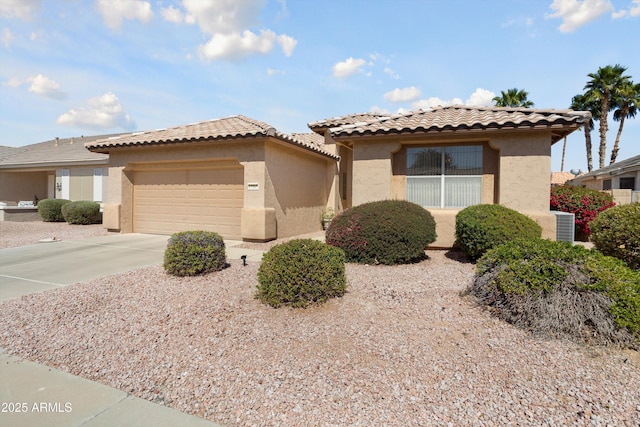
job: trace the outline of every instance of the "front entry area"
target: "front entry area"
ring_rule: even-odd
[[[241,239],[241,213],[244,202],[244,183],[243,168],[236,163],[232,165],[227,162],[222,165],[201,167],[188,167],[178,164],[164,164],[161,169],[133,170],[133,231],[138,233],[161,234],[170,234],[181,231],[196,230],[215,231],[226,239]]]

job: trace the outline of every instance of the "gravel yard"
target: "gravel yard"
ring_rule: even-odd
[[[306,309],[270,308],[253,299],[258,264],[233,261],[228,269],[202,277],[178,278],[166,275],[160,266],[149,267],[6,302],[0,305],[0,345],[9,352],[229,426],[396,426],[591,425],[640,426],[640,359],[637,352],[610,350],[536,338],[490,316],[470,298],[460,296],[473,278],[474,266],[459,260],[456,252],[430,251],[428,260],[400,267],[347,265],[348,293],[321,306]],[[7,228],[0,227],[3,245]]]
[[[109,234],[107,230],[103,228],[102,224],[82,225],[72,225],[65,222],[61,223],[44,222],[40,221],[20,222],[12,222],[0,221],[0,249],[36,244],[42,239],[47,239],[54,238],[62,240],[68,240],[85,238]]]

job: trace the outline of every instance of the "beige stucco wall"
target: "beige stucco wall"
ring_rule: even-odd
[[[267,240],[321,230],[320,213],[326,204],[330,184],[326,168],[335,161],[309,152],[271,138],[261,138],[253,140],[238,140],[226,142],[181,144],[173,146],[144,147],[113,150],[110,154],[109,181],[109,202],[105,207],[103,222],[105,228],[127,232],[133,231],[133,171],[137,168],[154,165],[160,168],[167,163],[202,161],[224,159],[236,161],[243,166],[245,187],[241,231],[244,240]]]
[[[35,172],[0,172],[0,201],[34,201],[36,195],[39,199],[43,199],[47,198],[47,172],[43,171]]]

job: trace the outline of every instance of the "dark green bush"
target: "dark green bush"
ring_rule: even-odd
[[[64,199],[43,199],[38,202],[37,209],[44,222],[64,222],[65,220],[61,210],[62,206],[70,202],[70,200]]]
[[[632,203],[634,204],[621,205],[605,210],[594,219],[590,226],[591,231],[590,240],[595,244],[596,248],[606,255],[613,256],[624,261],[632,268],[637,270],[640,269],[640,203]]]
[[[460,211],[456,216],[455,234],[458,244],[471,259],[476,259],[483,255],[486,251],[503,243],[519,238],[525,239],[532,238],[541,238],[542,228],[533,220],[525,215],[501,205],[480,204],[468,207]]]
[[[484,306],[489,306],[492,312],[501,318],[517,326],[547,337],[566,338],[580,342],[637,348],[640,343],[640,273],[629,268],[620,260],[606,256],[595,250],[590,251],[579,245],[573,246],[569,243],[538,239],[528,239],[509,242],[490,250],[478,261],[476,278],[470,290]]]
[[[222,237],[218,234],[214,232],[202,231],[186,231],[173,234],[169,239],[164,255],[164,268],[167,273],[177,276],[194,276],[222,270],[226,265],[226,258],[225,245]]]
[[[86,225],[98,222],[100,213],[100,207],[99,203],[91,201],[74,201],[62,205],[61,212],[64,219],[66,221],[70,224],[77,224]]]
[[[261,301],[274,307],[284,305],[294,307],[306,307],[310,304],[324,302],[330,298],[342,296],[346,291],[345,256],[342,250],[311,239],[297,239],[272,247],[263,257],[258,273],[259,284],[255,295]]]
[[[597,217],[599,213],[615,205],[611,194],[576,186],[566,185],[551,188],[550,201],[550,209],[574,214],[575,222],[576,227],[586,235],[590,235],[590,223]]]
[[[395,200],[386,200],[362,204],[346,210],[337,215],[331,222],[326,233],[326,243],[343,249],[349,262],[390,265],[410,262],[424,258],[427,246],[436,240],[435,222],[431,214],[419,205],[407,201]]]

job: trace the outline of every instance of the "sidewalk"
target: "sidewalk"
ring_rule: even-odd
[[[8,354],[0,347],[0,426],[15,427],[77,427],[151,426],[222,427],[217,424],[131,395],[125,392],[43,365],[35,363]],[[121,234],[79,240],[47,243],[0,250],[0,301],[15,298],[35,292],[41,292],[148,265],[161,264],[168,236],[156,236],[137,234]],[[227,260],[238,260],[245,254],[248,261],[261,262],[263,251],[235,248],[239,241],[225,241]]]

